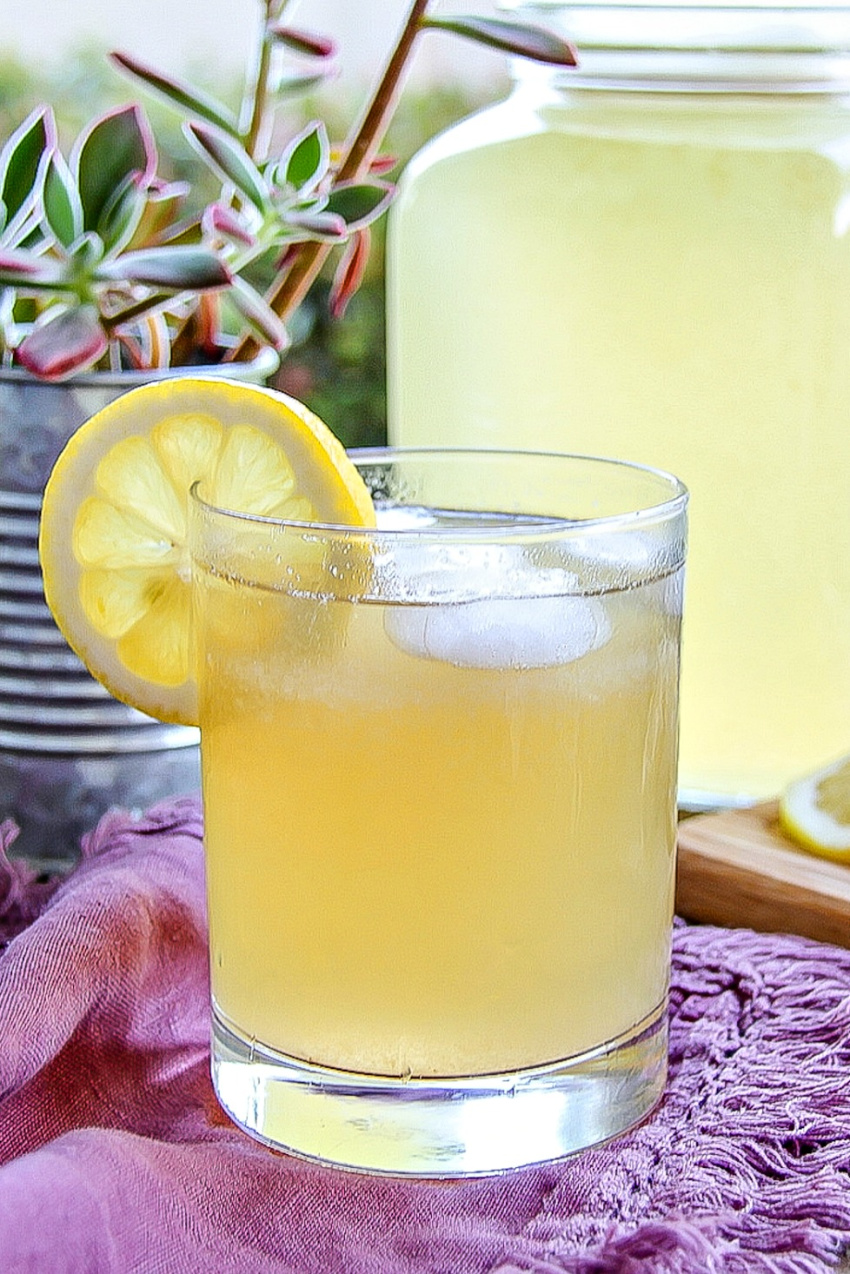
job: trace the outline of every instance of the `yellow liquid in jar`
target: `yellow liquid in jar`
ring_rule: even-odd
[[[196,586],[204,659],[201,693],[202,753],[213,997],[218,1010],[239,1034],[287,1055],[333,1067],[386,1075],[449,1076],[504,1071],[574,1056],[626,1031],[658,1008],[666,996],[672,904],[679,582],[676,576],[593,600],[604,612],[606,641],[582,657],[544,667],[469,667],[415,654],[393,637],[403,607],[291,596],[201,575]],[[534,600],[510,602],[528,615]]]
[[[841,109],[815,97],[783,104],[758,95],[736,99],[583,92],[561,107],[505,105],[474,118],[430,145],[408,169],[391,222],[388,265],[390,431],[395,444],[510,446],[612,455],[673,470],[691,489],[687,595],[684,628],[680,783],[683,791],[723,800],[770,796],[790,778],[850,748],[850,150]]]

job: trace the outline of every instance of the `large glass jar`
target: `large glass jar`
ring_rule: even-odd
[[[850,6],[822,4],[607,4],[586,0],[582,5],[515,3],[524,18],[547,22],[575,41],[581,65],[577,71],[552,72],[522,64],[510,100],[475,115],[431,142],[407,167],[389,229],[388,282],[390,436],[394,443],[528,447],[610,454],[676,471],[692,490],[692,513],[684,644],[680,786],[685,803],[736,803],[774,794],[790,778],[850,749]]]

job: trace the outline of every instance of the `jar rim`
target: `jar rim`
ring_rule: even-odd
[[[729,87],[749,91],[762,91],[776,85],[788,91],[850,91],[850,5],[826,0],[799,0],[784,4],[769,0],[603,0],[500,0],[500,6],[550,27],[577,46],[578,66],[563,79],[581,86],[654,82],[659,87],[708,89]]]
[[[798,0],[794,3],[779,4],[766,0],[652,0],[499,0],[499,8],[537,15],[540,21],[565,29],[581,42],[616,48],[701,49],[716,51],[774,50],[778,52],[850,51],[850,4],[835,4],[825,0]]]

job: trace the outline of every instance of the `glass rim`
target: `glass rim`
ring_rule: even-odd
[[[656,479],[671,492],[667,497],[638,508],[586,518],[575,518],[530,514],[512,514],[501,523],[490,518],[486,525],[433,525],[387,528],[314,520],[302,520],[240,511],[218,505],[201,494],[202,480],[196,480],[190,487],[190,501],[205,512],[236,523],[260,525],[306,533],[390,541],[414,537],[447,540],[460,538],[481,541],[503,537],[505,533],[544,536],[600,529],[608,531],[625,528],[650,520],[672,520],[684,513],[689,501],[689,490],[683,481],[665,469],[629,460],[593,454],[501,448],[455,447],[397,447],[389,445],[350,449],[345,452],[358,469],[369,465],[390,464],[396,460],[478,458],[571,462],[585,466],[629,471]],[[470,510],[472,514],[490,510]]]

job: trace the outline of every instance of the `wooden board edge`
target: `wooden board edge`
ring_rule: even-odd
[[[676,905],[678,913],[689,920],[732,927],[745,927],[764,932],[789,932],[850,948],[850,868],[802,853],[783,837],[776,826],[776,803],[772,802],[751,809],[696,816],[683,821],[679,827]]]

